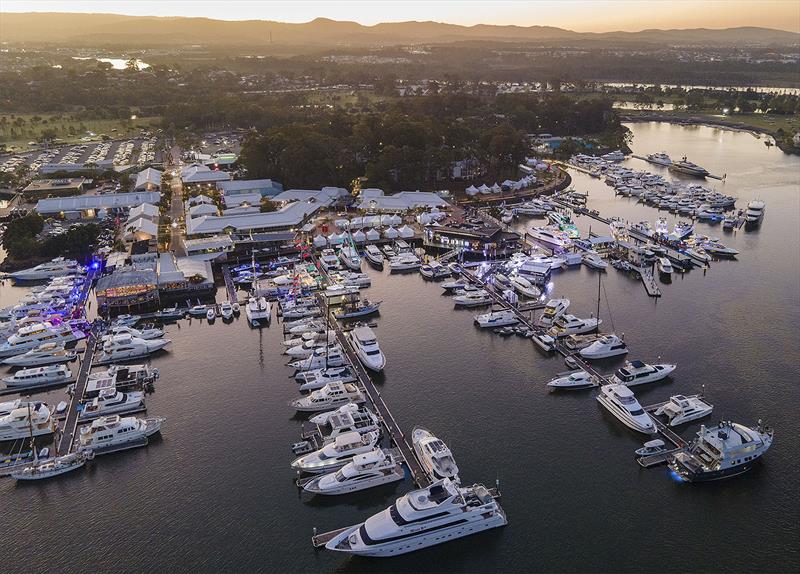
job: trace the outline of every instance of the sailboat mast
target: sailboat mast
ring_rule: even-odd
[[[598,283],[597,306],[597,311],[596,318],[599,322],[600,297],[601,299],[601,290],[602,272],[598,270]],[[599,323],[598,326],[599,328]]]
[[[27,404],[28,416],[29,437],[30,443],[30,447],[34,457],[34,463],[38,460],[36,451],[34,438],[32,428],[32,418],[30,404],[29,400]]]

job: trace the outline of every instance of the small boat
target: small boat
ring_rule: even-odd
[[[509,278],[514,289],[519,293],[524,296],[535,299],[541,296],[541,290],[525,278],[519,275],[514,275]]]
[[[447,478],[459,482],[459,470],[450,450],[442,440],[436,437],[429,431],[421,427],[416,427],[412,433],[412,444],[419,460],[427,472],[436,480]]]
[[[547,383],[547,386],[557,390],[577,390],[590,388],[598,385],[598,379],[587,372],[582,370],[576,370],[562,375],[553,379]]]
[[[295,379],[300,383],[300,391],[307,391],[319,389],[332,382],[345,383],[355,382],[357,379],[349,366],[343,366],[341,367],[332,367],[300,372],[295,375]]]
[[[240,306],[238,302],[233,302],[232,304],[232,308],[234,315],[239,315],[241,311],[241,310]]]
[[[80,452],[73,452],[65,455],[34,462],[34,463],[21,469],[11,473],[12,478],[21,481],[28,481],[41,480],[64,474],[81,468],[85,465],[87,461],[94,458],[94,453],[90,450]]]
[[[425,264],[420,267],[420,274],[425,278],[434,280],[451,276],[452,274],[451,269],[433,258],[429,263]]]
[[[377,246],[373,245],[367,245],[365,248],[365,256],[368,262],[377,267],[382,268],[384,264],[384,255]]]
[[[627,386],[616,384],[609,384],[601,387],[597,400],[613,415],[631,429],[647,434],[655,434],[657,429],[650,415],[644,411],[632,392]]]
[[[343,366],[347,364],[347,360],[340,345],[324,347],[315,349],[313,353],[308,357],[297,360],[289,363],[290,367],[300,370],[309,370],[322,368]]]
[[[219,305],[220,309],[220,313],[223,319],[228,320],[232,318],[234,313],[232,305],[229,301],[224,301]]]
[[[708,404],[698,397],[687,397],[683,395],[675,395],[670,397],[669,401],[662,405],[655,412],[656,416],[662,415],[666,416],[669,422],[669,426],[677,426],[684,423],[710,415],[713,409],[713,405]]]
[[[333,443],[325,445],[320,449],[295,459],[291,464],[292,468],[298,471],[315,474],[326,473],[337,470],[351,461],[355,456],[372,451],[375,447],[380,436],[379,432],[371,432],[364,434],[356,432],[350,432],[337,436]]]
[[[412,253],[404,253],[388,259],[389,268],[391,272],[414,270],[419,269],[422,265],[421,261]]]
[[[350,402],[364,402],[365,399],[363,394],[356,385],[351,383],[332,382],[319,389],[314,391],[309,395],[301,397],[290,402],[289,406],[299,411],[314,412],[328,410]]]
[[[364,316],[378,312],[382,302],[380,301],[372,302],[367,299],[364,299],[352,306],[346,307],[344,310],[334,313],[335,319],[346,319]]]
[[[549,352],[555,350],[556,346],[556,339],[550,335],[545,333],[539,334],[534,334],[531,338],[533,342],[543,350]]]
[[[626,343],[614,334],[603,336],[588,346],[580,350],[580,355],[585,359],[601,359],[626,354],[629,352]]]
[[[601,319],[592,317],[587,319],[581,319],[571,314],[563,314],[555,320],[551,329],[551,334],[557,337],[564,337],[570,335],[588,333],[597,329],[602,322]]]
[[[493,300],[485,290],[477,290],[479,291],[469,292],[455,296],[452,300],[455,306],[465,307],[469,308],[483,306],[491,304]]]
[[[202,317],[207,315],[208,307],[207,305],[202,304],[200,305],[196,305],[188,309],[187,314],[191,316],[198,317]]]
[[[214,321],[216,317],[216,315],[215,311],[213,307],[211,307],[207,309],[206,313],[206,317],[209,322]]]
[[[404,472],[402,467],[392,454],[387,453],[379,448],[360,454],[355,455],[352,460],[335,472],[315,477],[310,480],[302,482],[302,487],[305,491],[322,495],[336,495],[359,491],[376,486],[398,481],[404,479]]]
[[[164,321],[171,321],[179,319],[184,316],[184,312],[177,307],[170,307],[161,310],[156,313],[156,317]]]
[[[653,439],[655,440],[648,441],[643,444],[643,446],[635,451],[635,455],[638,457],[643,457],[657,454],[665,452],[666,450],[664,441],[660,439]]]
[[[67,381],[73,376],[71,371],[65,364],[58,364],[19,370],[11,376],[3,377],[2,380],[8,387],[29,387],[49,385],[53,385]]]
[[[356,248],[351,244],[346,244],[339,250],[339,258],[341,262],[354,271],[361,271],[361,258]]]
[[[583,253],[581,258],[583,263],[587,266],[594,269],[603,270],[608,267],[608,263],[602,259],[598,253],[591,251]]]
[[[458,280],[451,281],[445,282],[440,284],[440,287],[447,292],[450,292],[462,289],[470,284],[462,278]]]
[[[613,383],[631,386],[653,382],[664,379],[675,370],[676,365],[672,364],[662,364],[650,365],[638,360],[628,362],[613,375],[609,380]]]
[[[109,334],[102,336],[103,341],[109,340],[116,335],[125,334],[145,340],[149,340],[163,338],[165,332],[161,329],[149,327],[151,328],[136,329],[131,327],[115,326],[110,329]]]
[[[141,316],[139,315],[121,314],[116,317],[113,324],[116,326],[133,326],[141,320]]]
[[[492,328],[501,327],[519,324],[519,320],[513,312],[508,310],[501,310],[475,316],[474,320],[480,328]]]
[[[673,272],[673,267],[670,261],[667,257],[658,257],[657,262],[658,271],[662,274],[667,275],[671,275]]]

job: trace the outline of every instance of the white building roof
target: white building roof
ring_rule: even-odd
[[[285,191],[273,197],[272,200],[278,202],[301,201],[320,203],[326,206],[329,206],[334,203],[336,199],[349,195],[348,191],[344,188],[332,187],[324,187],[320,190],[309,190],[293,189]]]
[[[188,213],[190,218],[200,217],[206,215],[218,215],[218,210],[216,205],[207,203],[200,203],[189,208]]]
[[[259,193],[244,194],[224,195],[223,200],[226,208],[234,208],[246,203],[252,206],[260,206],[260,204],[262,197]]]
[[[147,168],[137,174],[134,190],[142,189],[146,189],[148,185],[151,185],[160,188],[162,172],[152,168]]]
[[[144,234],[154,238],[157,234],[158,230],[158,226],[150,220],[141,217],[133,221],[126,222],[124,229],[125,230],[124,239],[132,239],[136,234]]]
[[[139,217],[146,217],[152,220],[159,217],[159,208],[152,204],[148,203],[144,203],[140,205],[135,207],[130,210],[128,219],[131,220],[135,219]]]
[[[389,196],[374,194],[362,198],[358,208],[382,211],[402,211],[420,207],[431,208],[436,207],[441,208],[450,206],[445,200],[435,193],[431,192],[400,192]]]
[[[186,223],[186,235],[213,234],[223,233],[225,229],[229,227],[241,232],[247,232],[251,230],[262,230],[292,227],[300,225],[306,217],[322,207],[321,203],[299,202],[293,202],[274,212],[258,213],[224,216],[205,216],[189,219]]]
[[[197,252],[207,250],[225,250],[229,249],[233,246],[233,242],[230,236],[225,234],[208,237],[195,239],[185,239],[184,243],[187,253],[191,254]]]
[[[240,206],[223,210],[222,215],[226,216],[257,213],[260,212],[260,208],[258,205],[252,206],[242,205]]]
[[[210,204],[214,203],[212,199],[204,194],[201,194],[196,196],[190,197],[188,201],[189,205],[194,205],[203,203]]]
[[[102,209],[129,208],[146,203],[156,204],[160,201],[161,196],[160,192],[130,192],[99,195],[86,195],[71,197],[40,199],[37,204],[36,209],[40,214],[53,214],[63,212],[80,211],[91,209]]]
[[[279,193],[283,191],[283,187],[280,183],[270,179],[258,179],[256,180],[236,180],[220,182],[217,186],[227,195],[232,194],[257,192],[261,194],[265,192],[269,195]]]
[[[214,182],[230,180],[232,178],[228,172],[211,170],[206,166],[193,164],[184,168],[181,173],[181,179],[184,184]]]

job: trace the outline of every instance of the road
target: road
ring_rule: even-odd
[[[170,250],[178,257],[187,255],[183,242],[183,238],[185,230],[185,210],[183,198],[183,190],[181,181],[179,177],[174,177],[171,181],[171,189],[172,197],[169,214],[172,222],[178,224],[177,228],[172,229],[170,245]],[[169,160],[169,165],[166,169],[180,169],[180,149],[176,146],[171,148],[168,158]]]

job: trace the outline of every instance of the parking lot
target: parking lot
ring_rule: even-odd
[[[18,169],[20,165],[27,165],[31,174],[39,172],[44,165],[49,168],[45,171],[52,173],[56,165],[66,171],[95,167],[110,169],[126,165],[142,166],[163,161],[162,152],[159,148],[157,135],[127,140],[84,143],[62,146],[19,154],[0,156],[0,172],[12,173]]]

